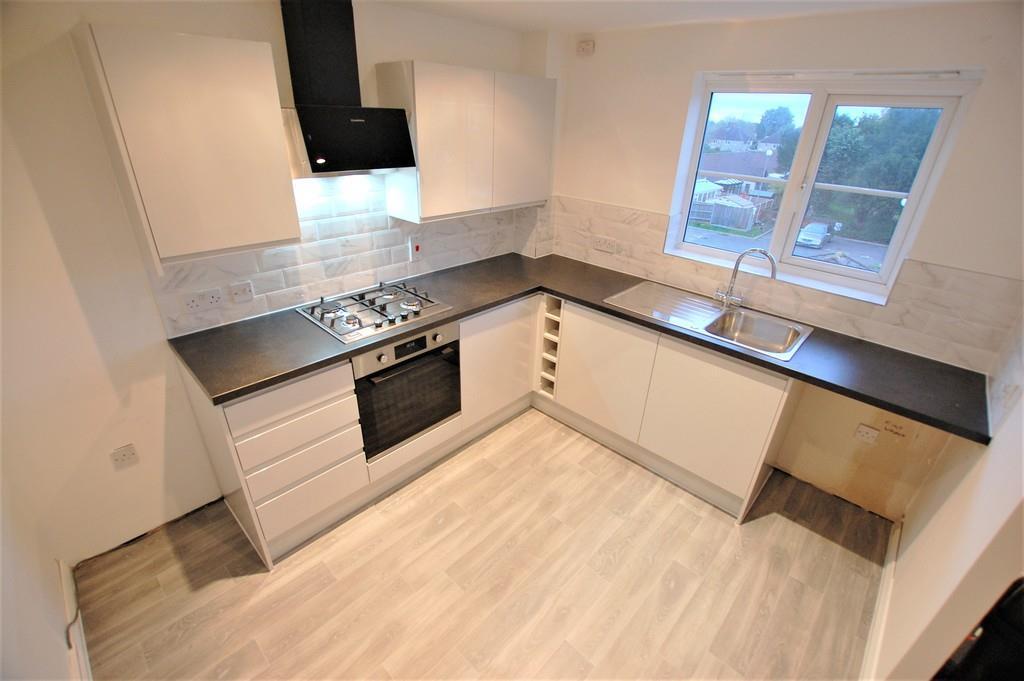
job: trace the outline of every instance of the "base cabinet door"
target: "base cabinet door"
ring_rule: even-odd
[[[536,326],[540,297],[533,297],[511,303],[463,321],[460,326],[460,347],[462,415],[466,425],[473,424],[495,413],[530,393],[536,352]]]
[[[642,447],[742,499],[761,464],[785,395],[787,381],[784,377],[684,342],[662,336],[657,351],[639,442]]]
[[[560,333],[557,402],[595,423],[633,442],[637,442],[658,341],[658,333],[567,302],[563,307]]]

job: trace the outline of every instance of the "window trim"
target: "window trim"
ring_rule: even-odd
[[[909,237],[911,228],[919,224],[917,216],[922,214],[922,193],[935,171],[935,162],[959,103],[958,98],[915,95],[832,95],[828,96],[821,125],[818,129],[810,163],[800,185],[800,192],[780,250],[780,260],[791,267],[828,273],[883,284],[891,280],[897,263],[901,263],[913,242]],[[837,107],[845,105],[928,107],[941,108],[942,112],[919,164],[919,168],[909,192],[898,192],[856,187],[853,192],[847,185],[827,185],[815,182]],[[896,225],[879,272],[870,272],[833,264],[816,262],[793,254],[794,245],[800,230],[796,223],[803,222],[813,189],[826,187],[836,186],[838,192],[905,198],[907,202]]]
[[[795,152],[768,250],[779,260],[778,279],[788,282],[878,304],[885,304],[900,268],[915,241],[926,211],[941,177],[971,97],[983,74],[979,69],[948,71],[812,71],[790,72],[718,72],[697,74],[686,122],[664,249],[664,253],[724,267],[733,267],[735,252],[684,242],[686,223],[698,176],[697,172],[713,94],[750,92],[810,94],[811,98],[802,128],[802,133]],[[804,215],[834,116],[835,107],[852,97],[860,104],[872,98],[889,103],[901,99],[921,105],[923,99],[940,102],[943,110],[908,196],[917,196],[902,213],[879,274],[862,272],[854,268],[817,262],[791,254],[798,231],[795,222]],[[769,266],[758,259],[747,259],[742,266],[743,271],[767,275]],[[885,191],[863,188],[867,192]]]

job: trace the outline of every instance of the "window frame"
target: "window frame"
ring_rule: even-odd
[[[950,152],[969,100],[981,77],[981,71],[905,72],[806,71],[802,72],[723,72],[698,74],[688,114],[664,250],[667,254],[731,268],[738,253],[683,241],[697,179],[703,175],[722,175],[714,171],[697,172],[714,93],[776,93],[809,94],[811,98],[783,193],[768,249],[777,259],[779,280],[879,304],[885,304],[901,265],[911,249]],[[792,252],[808,204],[837,107],[854,103],[866,106],[925,106],[943,108],[889,245],[879,273],[797,257]],[[766,276],[770,271],[765,259],[751,258],[743,261],[742,270]],[[766,181],[762,178],[730,175],[739,179]]]

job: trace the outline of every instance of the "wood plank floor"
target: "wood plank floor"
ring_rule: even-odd
[[[730,517],[537,411],[528,411],[283,561],[271,574],[266,572],[222,503],[211,505],[126,546],[83,563],[75,573],[95,678],[413,679],[534,678],[538,679],[853,678],[860,668],[890,523],[778,472],[772,476],[749,521],[738,527]]]

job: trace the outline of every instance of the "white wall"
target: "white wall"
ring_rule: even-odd
[[[110,548],[219,496],[179,377],[114,180],[109,159],[68,33],[77,22],[116,23],[268,41],[273,45],[283,103],[291,103],[278,1],[193,3],[3,2],[3,234],[2,273],[3,373],[4,603],[3,677],[66,675],[62,631],[62,610],[53,560],[60,557],[71,564]],[[356,12],[363,82],[373,85],[372,63],[386,59],[422,58],[513,70],[520,65],[520,37],[515,33],[393,8],[360,5]],[[140,464],[115,472],[107,455],[111,449],[130,441],[140,450]]]
[[[927,68],[984,67],[985,74],[911,255],[913,259],[1021,279],[1021,183],[1021,4],[999,3],[923,7],[896,11],[841,14],[779,20],[693,25],[596,34],[596,54],[588,58],[569,56],[566,61],[566,98],[554,187],[555,194],[668,214],[688,103],[698,71],[818,68]]]
[[[374,64],[412,59],[514,72],[523,72],[522,55],[523,34],[460,19],[451,18],[368,0],[355,0],[354,11],[361,89],[364,105],[373,106],[378,104]]]
[[[906,514],[895,567],[891,596],[887,606],[875,678],[930,678],[974,625],[979,621],[1012,581],[1024,573],[1022,538],[1024,531],[1022,449],[1024,402],[1018,402],[987,448],[953,437]]]

